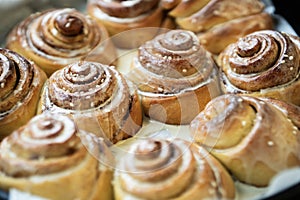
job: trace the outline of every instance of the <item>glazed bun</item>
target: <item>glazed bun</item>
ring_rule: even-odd
[[[112,200],[112,187],[111,182],[113,173],[111,168],[101,163],[98,159],[100,156],[96,157],[88,152],[96,150],[102,157],[106,157],[104,149],[107,149],[103,141],[93,142],[93,148],[87,149],[85,145],[81,142],[81,137],[90,137],[90,144],[93,140],[89,133],[79,130],[73,120],[66,116],[54,114],[43,114],[33,117],[27,124],[15,131],[1,142],[0,147],[0,188],[6,190],[14,188],[24,192],[43,197],[48,199],[59,200],[64,199],[68,200],[81,199],[91,200],[96,199]]]
[[[0,48],[0,140],[28,122],[36,113],[41,91],[44,83],[47,78],[45,73],[41,70],[33,63],[28,60],[17,53],[7,49]]]
[[[241,38],[236,42],[230,45],[219,55],[218,64],[221,70],[221,87],[224,93],[232,93],[245,94],[258,97],[269,97],[278,99],[298,105],[300,105],[300,80],[299,78],[300,72],[299,68],[300,64],[300,39],[296,36],[273,30],[266,30],[264,31],[258,31]]]
[[[300,146],[299,124],[300,116],[300,108],[294,105],[278,100],[266,98],[261,99],[254,97],[243,95],[226,94],[218,97],[209,102],[204,110],[191,122],[190,126],[195,142],[209,149],[211,154],[215,156],[238,180],[249,184],[261,187],[268,186],[274,176],[283,171],[300,165],[300,160],[299,152]]]
[[[76,122],[78,126],[82,129],[95,134],[96,136],[105,138],[110,142],[114,143],[132,136],[136,134],[142,125],[142,112],[139,99],[136,88],[118,71],[113,67],[99,63],[85,61],[71,64],[57,71],[51,75],[45,85],[42,92],[41,99],[38,109],[39,113],[47,112],[54,113],[60,113],[70,115]]]
[[[264,11],[265,6],[263,2],[259,0],[202,0],[198,1],[190,0],[170,0],[162,0],[162,4],[168,11],[169,15],[175,18],[178,26],[182,29],[189,30],[197,33],[201,43],[207,50],[214,54],[220,53],[227,45],[232,43],[247,34],[260,30],[273,29],[273,20],[271,15]]]
[[[131,81],[137,85],[145,114],[152,119],[169,124],[188,124],[205,106],[211,99],[219,95],[220,91],[218,79],[218,71],[210,53],[205,50],[199,43],[199,40],[192,31],[179,30],[172,30],[157,36],[153,39],[147,42],[138,49],[138,54],[133,58],[132,65],[132,70],[126,75]]]
[[[117,64],[117,59],[116,50],[110,39],[107,31],[105,27],[96,23],[96,22],[84,14],[75,9],[69,8],[62,8],[58,9],[52,9],[41,12],[34,13],[15,26],[15,27],[8,35],[6,43],[6,47],[17,52],[27,58],[33,61],[50,76],[55,71],[71,63],[83,60],[91,61],[95,61],[110,65]]]
[[[203,148],[180,139],[171,140],[158,139],[143,139],[135,142],[130,148],[129,152],[120,159],[114,173],[114,181],[113,181],[115,196],[117,200],[133,199],[131,200],[144,199],[154,200],[159,199],[189,200],[194,199],[234,199],[235,195],[235,188],[233,180],[229,174],[221,164]]]
[[[100,0],[88,0],[87,6],[87,10],[88,14],[100,24],[102,24],[106,27],[114,42],[117,47],[126,49],[137,48],[146,41],[152,39],[155,35],[161,31],[160,29],[170,29],[175,28],[175,24],[172,18],[166,16],[163,10],[160,6],[160,0],[150,0],[144,1],[140,0],[128,1]]]

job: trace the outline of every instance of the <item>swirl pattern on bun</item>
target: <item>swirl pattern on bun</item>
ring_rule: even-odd
[[[103,137],[114,143],[131,136],[135,135],[142,125],[142,113],[140,105],[140,101],[135,88],[131,83],[124,78],[122,74],[113,67],[99,63],[86,61],[84,62],[77,62],[69,65],[60,70],[56,71],[49,79],[46,83],[43,91],[41,101],[39,107],[39,112],[45,112],[62,113],[71,115],[81,129],[91,132],[100,137]]]
[[[47,77],[38,67],[28,60],[15,52],[5,49],[1,48],[0,51],[0,120],[0,139],[8,135],[21,126],[25,124],[36,114],[36,110],[40,96],[40,92],[45,81]]]
[[[130,151],[120,160],[114,175],[114,183],[115,196],[117,200],[126,199],[174,199],[178,200],[189,199],[203,199],[207,198],[212,199],[216,198],[225,199],[230,199],[235,197],[235,188],[232,179],[228,173],[207,151],[200,147],[180,139],[172,140],[174,141],[164,140],[146,139],[138,141],[131,146]]]
[[[64,115],[50,114],[42,114],[34,117],[28,123],[17,130],[3,140],[0,145],[0,188],[7,190],[13,188],[46,198],[55,199],[87,199],[100,198],[99,194],[102,193],[101,199],[112,199],[111,180],[112,174],[112,170],[103,165],[94,157],[88,153],[86,147],[82,144],[79,135],[89,134],[78,129],[73,120]],[[99,145],[106,145],[103,143],[99,144],[93,148],[101,149]]]
[[[257,186],[268,186],[271,180],[275,175],[284,170],[294,167],[299,166],[300,160],[299,152],[300,146],[299,123],[299,116],[300,108],[292,104],[288,104],[283,101],[267,98],[259,98],[243,95],[226,94],[218,97],[209,102],[206,107],[191,123],[191,132],[194,137],[195,142],[209,149],[212,154],[223,163],[224,166],[240,181]]]
[[[265,6],[263,2],[259,0],[203,0],[199,1],[191,0],[162,0],[162,6],[167,10],[169,15],[175,18],[177,25],[182,29],[193,31],[197,34],[202,45],[209,51],[214,54],[218,54],[228,45],[234,42],[247,34],[260,30],[273,29],[273,21],[271,15],[267,12],[264,11]]]
[[[170,29],[175,28],[175,24],[171,18],[166,16],[165,15],[162,8],[160,6],[160,0],[149,0],[145,1],[139,0],[124,0],[120,1],[110,0],[89,0],[87,6],[87,11],[90,16],[101,24],[102,24],[106,27],[114,42],[117,47],[124,48],[137,48],[145,42],[153,38],[158,32],[163,31],[160,29]]]
[[[246,94],[256,96],[270,97],[279,99],[299,105],[300,105],[300,99],[299,95],[300,89],[300,81],[299,77],[300,73],[300,41],[298,37],[272,30],[266,31],[258,31],[248,35],[240,39],[226,48],[219,56],[218,63],[222,71],[221,78],[221,82],[222,88],[225,93],[235,93]]]
[[[108,33],[105,27],[97,24],[95,21],[75,9],[69,8],[63,8],[59,9],[52,9],[41,12],[35,13],[31,15],[16,26],[7,37],[6,47],[19,53],[28,59],[32,60],[50,76],[55,71],[67,65],[81,60],[85,60],[101,62],[105,64],[112,64],[116,63],[116,50],[109,38]]]
[[[129,79],[133,81],[137,86],[142,100],[142,104],[146,115],[153,119],[170,124],[187,124],[202,110],[207,102],[212,98],[220,94],[219,86],[216,67],[209,53],[199,44],[199,40],[193,32],[182,30],[172,30],[159,35],[147,42],[138,49],[138,55],[133,58],[132,65],[133,68],[128,75]]]

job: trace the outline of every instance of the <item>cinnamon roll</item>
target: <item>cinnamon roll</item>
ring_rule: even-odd
[[[11,133],[16,129],[25,124],[36,114],[36,110],[40,96],[40,92],[44,83],[46,79],[46,74],[37,67],[34,64],[15,52],[11,51],[7,49],[0,48],[0,117],[0,140]]]
[[[136,84],[141,97],[142,105],[146,115],[152,119],[169,124],[188,124],[204,107],[211,99],[220,94],[220,90],[217,75],[216,67],[209,53],[199,44],[199,40],[193,32],[182,30],[172,30],[165,33],[158,35],[154,39],[147,42],[138,49],[138,55],[133,58],[132,64],[133,68],[128,75],[128,78]]]
[[[214,99],[208,103],[206,107],[190,124],[191,132],[194,137],[195,142],[205,147],[239,180],[248,184],[259,186],[267,186],[275,175],[282,171],[290,168],[299,166],[300,162],[300,157],[299,153],[300,147],[300,116],[300,108],[279,100],[266,98],[262,99],[254,97],[243,95],[225,94]]]
[[[102,165],[96,158],[89,154],[86,148],[81,142],[79,135],[88,133],[79,130],[71,119],[63,115],[54,115],[42,114],[34,117],[24,126],[20,128],[4,139],[0,145],[0,188],[7,190],[13,188],[49,199],[57,200],[66,199],[72,200],[77,199],[107,199],[112,199],[112,188],[111,181],[113,173],[111,169],[107,166]],[[105,143],[99,143],[93,148],[103,149]],[[101,192],[101,196],[96,196],[100,194]]]
[[[230,45],[220,54],[217,61],[222,71],[221,76],[221,82],[223,93],[235,93],[261,97],[271,97],[300,105],[300,81],[299,77],[300,73],[300,39],[296,36],[289,35],[289,34],[273,30],[267,30],[263,31],[258,31],[248,35],[238,40],[237,42]]]
[[[201,1],[187,0],[162,0],[162,6],[168,11],[169,15],[175,18],[178,26],[182,29],[189,30],[197,33],[201,43],[207,50],[214,54],[219,54],[227,45],[252,32],[260,30],[273,29],[273,23],[272,16],[268,13],[264,11],[265,6],[262,1],[258,0],[205,0]]]
[[[63,8],[59,9],[52,9],[41,12],[35,13],[31,15],[20,23],[11,31],[7,38],[6,47],[19,53],[25,57],[33,61],[50,76],[53,72],[67,65],[80,60],[95,61],[107,64],[116,64],[117,58],[115,47],[109,38],[106,28],[102,25],[98,24],[92,19],[75,9],[69,8]]]
[[[159,0],[150,0],[146,1],[138,0],[131,1],[133,0],[88,0],[87,7],[87,11],[90,16],[106,27],[114,42],[117,47],[124,48],[134,48],[138,47],[146,41],[150,40],[156,35],[160,28],[166,28],[168,29],[175,28],[174,20],[169,17],[166,17],[161,7],[159,6],[160,2]]]
[[[47,81],[43,90],[38,112],[64,113],[70,115],[81,129],[94,133],[97,137],[102,137],[114,143],[135,135],[142,125],[142,112],[139,98],[134,85],[124,78],[123,75],[114,68],[110,66],[94,62],[81,61],[69,65],[60,70],[56,71]]]
[[[176,139],[172,141],[166,140],[145,139],[137,142],[132,145],[129,152],[122,157],[116,168],[113,181],[115,198],[118,200],[133,199],[131,200],[142,199],[152,200],[161,199],[174,199],[178,200],[201,199],[234,199],[235,195],[235,187],[231,177],[222,165],[203,148],[180,139]]]

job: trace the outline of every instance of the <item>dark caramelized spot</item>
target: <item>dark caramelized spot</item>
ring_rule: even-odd
[[[81,34],[83,31],[84,25],[82,21],[82,20],[75,16],[73,16],[69,14],[62,14],[56,17],[55,22],[56,26],[60,33],[67,36],[75,36]]]

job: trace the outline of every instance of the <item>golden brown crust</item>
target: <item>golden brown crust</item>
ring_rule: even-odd
[[[142,113],[138,96],[134,87],[124,78],[122,74],[112,67],[98,63],[92,62],[78,62],[67,66],[53,74],[46,83],[42,95],[41,101],[39,107],[39,112],[47,112],[62,113],[71,115],[81,129],[91,132],[100,137],[103,137],[109,141],[115,143],[121,140],[129,137],[135,135],[142,125]]]
[[[177,22],[182,28],[197,32],[205,31],[211,28],[216,25],[226,22],[230,20],[255,14],[261,13],[264,9],[264,5],[261,1],[257,0],[217,0],[211,0],[208,4],[198,11],[192,15],[186,18],[178,18]]]
[[[122,157],[118,164],[114,174],[114,186],[115,196],[117,200],[128,199],[174,199],[178,200],[199,199],[212,199],[216,198],[225,199],[233,199],[235,195],[235,189],[232,178],[219,162],[213,158],[209,153],[202,148],[183,140],[177,139],[172,141],[166,140],[145,139],[136,142],[131,147],[128,153]]]
[[[76,10],[69,8],[65,8],[61,9],[52,9],[41,12],[35,13],[31,15],[16,26],[7,37],[6,47],[15,51],[27,58],[34,61],[37,65],[45,71],[48,76],[57,70],[71,63],[82,60],[94,61],[101,62],[105,64],[116,64],[117,60],[115,48],[109,39],[107,30],[103,25],[99,25],[93,20]]]
[[[0,84],[1,88],[0,93],[0,141],[6,136],[10,134],[15,130],[21,126],[25,124],[36,114],[36,110],[40,96],[40,92],[45,81],[47,77],[43,71],[42,71],[32,63],[18,54],[14,52],[7,49],[0,49],[0,56],[1,60],[0,71]]]
[[[214,54],[218,54],[230,44],[236,42],[240,38],[255,31],[273,29],[273,20],[270,14],[266,13],[260,13],[254,15],[248,16],[241,18],[234,19],[215,26],[212,28],[202,33],[199,33],[198,35],[200,42],[206,49]]]
[[[267,31],[257,31],[242,38],[238,41],[228,46],[218,57],[218,64],[222,70],[221,79],[222,79],[221,83],[224,93],[236,93],[245,94],[262,97],[270,97],[290,102],[300,106],[300,99],[298,95],[300,91],[299,68],[300,64],[299,49],[299,38],[297,39],[287,34],[276,31],[269,30]]]
[[[178,18],[187,17],[193,14],[204,7],[210,0],[183,0],[185,1],[179,0],[162,0],[162,7],[168,10],[171,9],[169,12],[169,15],[173,17]]]
[[[173,23],[168,24],[168,27],[164,27],[165,15],[160,7],[158,7],[159,2],[157,0],[143,1],[138,0],[136,1],[123,1],[119,2],[113,1],[107,1],[99,0],[101,1],[90,0],[87,5],[87,10],[88,14],[100,24],[102,24],[106,27],[114,42],[114,44],[120,48],[137,48],[146,41],[150,40],[156,35],[160,28],[173,28],[174,26],[173,21],[168,21]],[[116,9],[115,3],[119,9],[126,10],[128,12],[117,12],[120,14],[116,15],[116,11],[112,12],[114,13],[109,12],[100,5],[105,4],[107,8],[109,7],[111,11]]]
[[[217,74],[213,60],[210,56],[199,44],[198,38],[192,32],[181,30],[173,30],[162,34],[149,41],[140,47],[138,51],[138,55],[132,61],[133,68],[127,76],[137,85],[142,101],[143,108],[147,116],[153,119],[170,124],[187,124],[202,110],[207,102],[212,98],[218,95],[220,91],[217,78]]]
[[[42,114],[33,118],[24,126],[20,128],[1,142],[0,149],[0,188],[7,190],[13,188],[49,199],[91,199],[92,192],[97,193],[107,192],[102,189],[111,188],[112,171],[107,168],[100,169],[99,162],[91,155],[88,152],[78,136],[81,134],[89,134],[85,132],[79,131],[72,120],[66,116],[49,114]],[[105,145],[100,143],[97,145]],[[99,151],[99,147],[95,146]],[[113,199],[111,197],[105,199]]]
[[[277,109],[281,110],[282,112],[286,114],[289,119],[291,119],[294,124],[298,127],[300,127],[300,114],[299,116],[300,111],[300,107],[293,104],[276,99],[270,98],[259,98],[270,103],[277,107]]]
[[[213,155],[220,160],[229,171],[239,180],[248,184],[259,186],[267,186],[275,175],[282,171],[299,165],[300,161],[299,152],[300,146],[299,117],[293,118],[298,115],[300,110],[292,104],[288,105],[282,101],[281,103],[275,105],[276,100],[260,99],[244,95],[240,95],[226,94],[218,97],[212,100],[207,106],[191,123],[191,131],[196,142],[208,148]],[[289,112],[282,112],[283,109],[279,109],[279,105],[285,105],[283,108],[289,107]]]
[[[239,37],[254,31],[269,29],[273,29],[273,24],[270,14],[264,12],[265,6],[262,1],[258,0],[204,0],[198,1],[189,0],[185,1],[171,1],[171,3],[162,3],[162,6],[169,10],[168,11],[169,15],[174,17],[178,26],[183,29],[192,31],[204,37],[200,42],[207,41],[204,45],[212,54],[217,54],[232,42],[236,41]],[[260,16],[261,12],[269,16]],[[254,16],[251,18],[247,17]]]

